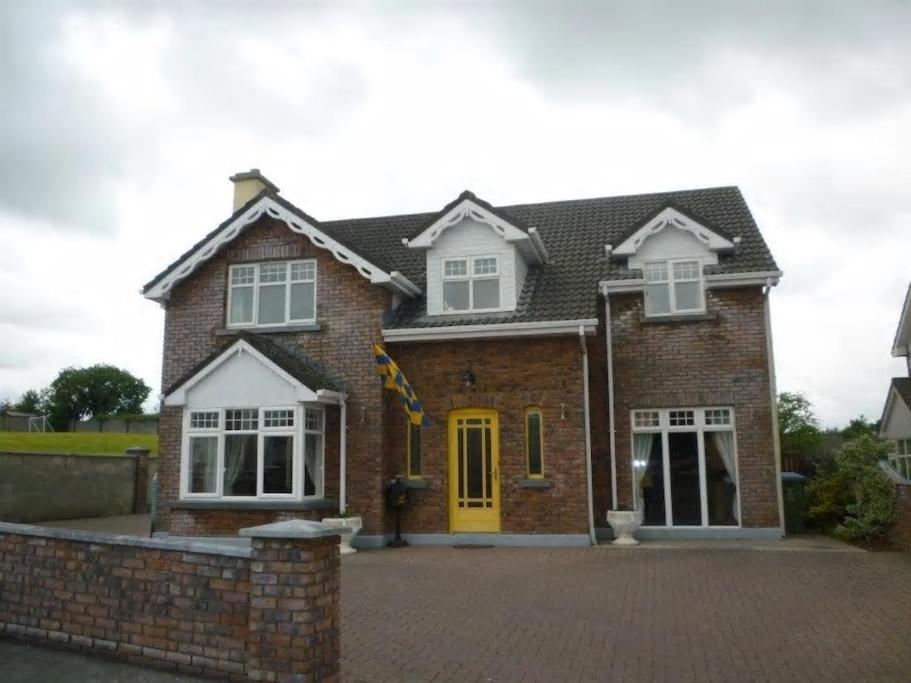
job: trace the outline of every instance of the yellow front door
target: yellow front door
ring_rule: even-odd
[[[494,409],[465,409],[451,412],[449,418],[449,468],[450,524],[451,532],[500,532],[498,459],[499,449],[498,415]]]

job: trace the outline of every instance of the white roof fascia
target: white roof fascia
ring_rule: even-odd
[[[247,352],[268,369],[296,388],[298,395],[298,400],[302,402],[315,402],[319,400],[319,393],[315,392],[281,368],[244,340],[239,339],[218,356],[166,396],[164,398],[164,406],[180,406],[185,405],[187,392],[194,386],[235,355]]]
[[[759,272],[709,274],[704,277],[707,288],[723,288],[745,286],[776,286],[783,274],[781,271],[761,271]]]
[[[613,256],[626,257],[634,255],[647,238],[662,231],[668,227],[672,227],[690,232],[698,241],[713,251],[728,251],[734,249],[734,243],[708,228],[698,223],[672,207],[667,207],[618,246],[612,250]]]
[[[500,338],[536,336],[578,335],[580,326],[584,329],[585,334],[594,335],[598,324],[597,318],[574,320],[464,325],[422,328],[383,329],[383,340],[389,342],[436,341],[467,339]]]
[[[705,285],[707,289],[740,287],[745,286],[772,286],[777,285],[782,275],[782,271],[762,271],[758,272],[711,274],[704,276]],[[599,282],[599,287],[602,294],[629,293],[642,291],[646,283],[643,278],[634,279],[608,280]]]
[[[911,284],[909,286],[902,309],[892,348],[892,357],[898,357],[907,356],[911,355]]]
[[[433,223],[413,239],[403,241],[408,248],[419,249],[431,248],[436,239],[446,230],[468,219],[487,225],[506,242],[515,243],[525,257],[540,264],[547,259],[539,234],[536,238],[499,217],[469,198],[465,198]]]
[[[160,302],[167,299],[173,287],[188,276],[217,253],[219,249],[237,237],[243,229],[264,215],[281,220],[293,231],[306,236],[315,246],[329,251],[335,259],[344,264],[354,267],[357,272],[372,283],[383,286],[410,297],[420,293],[420,289],[400,273],[388,273],[341,244],[309,222],[268,196],[264,196],[246,211],[229,223],[182,261],[167,275],[143,293],[146,298]]]

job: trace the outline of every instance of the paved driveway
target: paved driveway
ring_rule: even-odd
[[[911,553],[885,553],[708,549],[640,549],[474,549],[422,548],[358,553],[343,562],[343,681],[757,681],[911,681]]]

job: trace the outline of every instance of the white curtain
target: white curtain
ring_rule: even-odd
[[[246,440],[245,435],[229,435],[224,438],[225,445],[224,466],[225,464],[224,477],[224,495],[233,495],[233,487],[241,471],[244,459],[244,448]]]
[[[652,451],[654,440],[658,434],[652,433],[642,433],[634,435],[633,446],[633,474],[635,489],[637,497],[641,500],[641,485],[645,474],[648,468],[650,457]]]
[[[737,487],[737,481],[735,467],[735,451],[734,432],[730,431],[720,431],[712,433],[716,447],[720,455],[726,471],[727,476],[731,484]],[[731,518],[737,520],[736,499],[736,494],[731,501]]]
[[[323,437],[321,434],[305,433],[304,449],[305,481],[309,480],[312,487],[311,491],[305,484],[305,493],[308,495],[315,495],[321,493],[319,489],[322,481],[322,441]]]

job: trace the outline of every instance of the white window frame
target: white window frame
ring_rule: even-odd
[[[661,445],[664,489],[665,525],[648,525],[652,528],[685,529],[691,528],[726,529],[739,528],[743,526],[741,503],[741,485],[739,475],[739,459],[737,433],[734,408],[730,406],[706,406],[708,407],[653,408],[635,409],[630,412],[630,472],[633,472],[635,451],[634,440],[636,433],[653,433],[661,435]],[[737,525],[709,525],[706,467],[705,462],[705,434],[717,431],[729,431],[733,433],[736,498]],[[695,432],[697,436],[699,477],[701,508],[701,525],[674,525],[671,494],[669,450],[669,434],[676,432]],[[683,411],[693,411],[694,424],[690,425],[671,426],[671,413],[677,413]],[[706,415],[709,411],[728,411],[730,419],[728,424],[707,424]],[[637,426],[637,413],[658,413],[658,425],[651,426]],[[631,476],[631,485],[635,510],[641,509],[640,492],[636,490],[635,476]]]
[[[684,257],[686,258],[663,259],[651,260],[643,263],[644,299],[648,297],[648,286],[666,284],[669,292],[669,311],[665,313],[649,313],[647,302],[643,300],[643,308],[645,316],[649,318],[654,318],[670,316],[693,315],[704,314],[706,310],[705,289],[703,266],[702,260],[697,257]],[[676,301],[676,283],[697,282],[699,286],[699,293],[701,304],[700,308],[686,309],[678,309]],[[674,275],[674,264],[695,263],[699,271],[698,277],[676,279]],[[647,279],[647,270],[649,266],[659,266],[664,265],[667,271],[667,279],[663,280],[651,281]]]
[[[906,479],[911,479],[911,437],[903,439],[898,439],[894,440],[894,450],[893,454],[889,456],[890,463],[894,469]]]
[[[304,404],[296,406],[280,405],[271,405],[253,408],[237,406],[223,408],[205,407],[188,407],[184,410],[182,439],[180,496],[182,500],[219,500],[251,503],[263,500],[303,500],[324,498],[325,492],[325,474],[326,422],[325,407],[317,404]],[[234,434],[257,434],[257,492],[255,496],[224,496],[225,446],[225,436]],[[264,439],[270,436],[292,436],[292,493],[263,493],[264,468]],[[190,439],[197,437],[217,437],[216,484],[215,493],[193,493],[189,491],[190,479]],[[322,463],[319,480],[314,482],[316,490],[311,496],[304,493],[304,432],[321,433],[321,451],[318,456]],[[257,430],[226,430],[226,410],[252,409],[257,411]],[[294,421],[293,426],[265,427],[265,412],[271,410],[291,410]],[[218,412],[218,427],[191,428],[191,414],[197,412]],[[305,411],[320,412],[321,432],[305,429]]]
[[[318,271],[316,259],[299,259],[286,261],[266,261],[262,262],[233,264],[229,266],[227,283],[228,291],[227,303],[225,315],[226,327],[236,328],[274,327],[301,324],[316,323],[317,314]],[[261,286],[275,286],[281,283],[260,283],[260,277],[261,267],[265,265],[277,265],[284,264],[286,268],[284,284],[285,288],[285,301],[284,322],[260,324],[258,320],[259,314],[259,295]],[[313,316],[309,318],[291,318],[291,287],[294,283],[313,283]],[[231,314],[234,289],[253,286],[252,321],[248,322],[231,322]],[[313,279],[300,280],[291,280],[292,266],[298,264],[310,264],[313,268]],[[233,274],[237,269],[254,268],[253,284],[233,285]]]
[[[440,301],[442,315],[482,312],[495,312],[504,310],[503,303],[504,285],[501,260],[499,255],[493,254],[457,256],[442,258],[440,262],[440,274],[441,278]],[[498,280],[499,290],[499,301],[498,306],[489,308],[474,308],[474,281]],[[445,310],[445,283],[464,281],[468,282],[469,304],[467,309]],[[486,259],[493,259],[496,265],[496,272],[478,275],[475,274],[475,262]],[[446,276],[446,264],[454,262],[466,262],[466,275]]]

